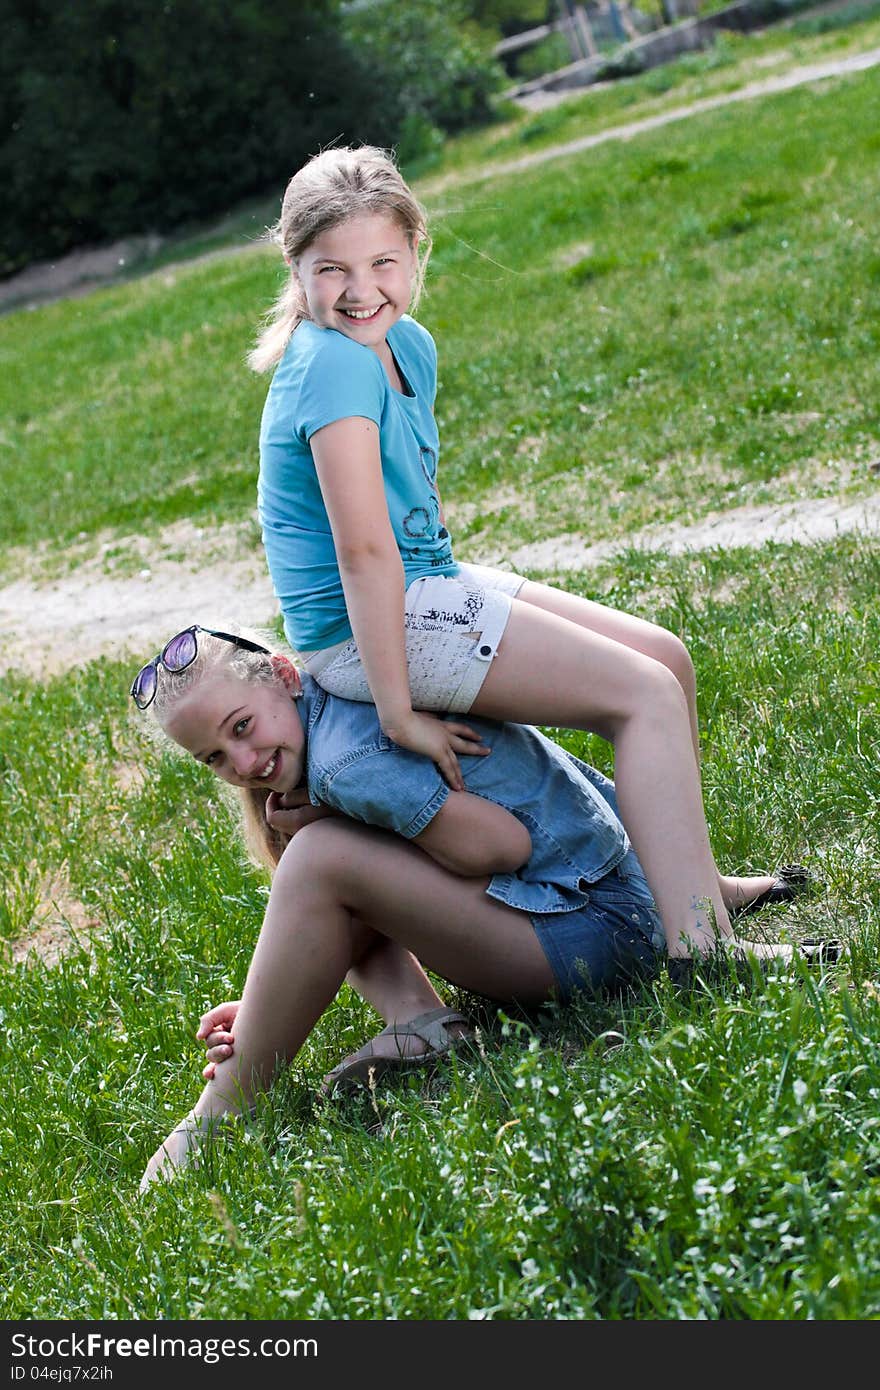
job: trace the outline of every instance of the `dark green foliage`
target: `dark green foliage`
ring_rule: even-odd
[[[410,0],[404,5],[395,0],[374,0],[373,4],[354,9],[345,22],[344,31],[385,96],[398,102],[402,117],[402,132],[435,128],[451,133],[488,121],[492,116],[491,98],[504,82],[504,73],[491,56],[491,39],[469,20],[466,0]],[[417,146],[411,152],[412,157],[425,152]]]
[[[217,216],[238,200],[282,183],[305,158],[331,142],[394,144],[403,132],[423,146],[421,123],[453,130],[486,112],[495,67],[473,37],[457,36],[451,9],[424,0],[416,6],[394,7],[378,25],[374,16],[361,36],[343,31],[336,3],[303,0],[281,5],[261,0],[172,0],[158,7],[147,0],[94,0],[86,6],[11,1],[0,65],[3,140],[0,163],[4,195],[0,226],[0,274],[11,273],[33,260],[55,256],[73,247],[122,235],[163,231],[188,220]]]
[[[546,22],[555,6],[552,0],[467,0],[467,9],[475,20],[486,27],[495,28],[502,34],[510,35]]]

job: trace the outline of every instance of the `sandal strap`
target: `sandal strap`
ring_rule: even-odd
[[[430,1047],[442,1046],[450,1041],[446,1032],[446,1025],[453,1023],[460,1023],[469,1026],[470,1022],[465,1015],[454,1009],[445,1007],[429,1011],[403,1023],[394,1023],[381,1030],[381,1035],[398,1037],[417,1036]]]
[[[425,1053],[407,1054],[400,1046],[396,1055],[387,1056],[375,1053],[375,1039],[371,1039],[351,1060],[339,1062],[324,1078],[326,1091],[331,1091],[340,1081],[365,1080],[371,1070],[377,1076],[383,1075],[385,1071],[420,1067],[454,1050],[458,1044],[465,1042],[473,1037],[473,1027],[470,1020],[457,1010],[443,1007],[429,1011],[403,1023],[387,1025],[378,1036],[388,1036],[400,1039],[411,1036],[419,1038],[425,1045]],[[465,1030],[460,1037],[449,1037],[447,1025],[456,1023],[464,1025]]]

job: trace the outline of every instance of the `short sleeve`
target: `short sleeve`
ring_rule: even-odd
[[[353,342],[340,333],[329,329],[323,331],[319,342],[302,375],[296,413],[297,434],[305,444],[317,430],[335,421],[353,416],[365,417],[380,425],[386,392],[384,369],[378,357],[370,348]]]
[[[429,825],[447,799],[449,788],[429,758],[393,745],[354,759],[322,779],[319,798],[348,816],[378,827],[389,829],[409,839],[418,835]]]

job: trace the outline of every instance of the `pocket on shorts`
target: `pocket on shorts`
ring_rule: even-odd
[[[634,851],[630,850],[618,866],[588,887],[589,904],[614,938],[614,953],[620,960],[642,968],[655,965],[659,953],[665,950],[665,938],[660,917]]]

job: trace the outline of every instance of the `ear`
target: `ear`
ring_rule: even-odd
[[[292,698],[299,698],[302,694],[302,685],[300,675],[292,661],[287,657],[281,654],[272,654],[270,658],[273,672],[291,693]]]

